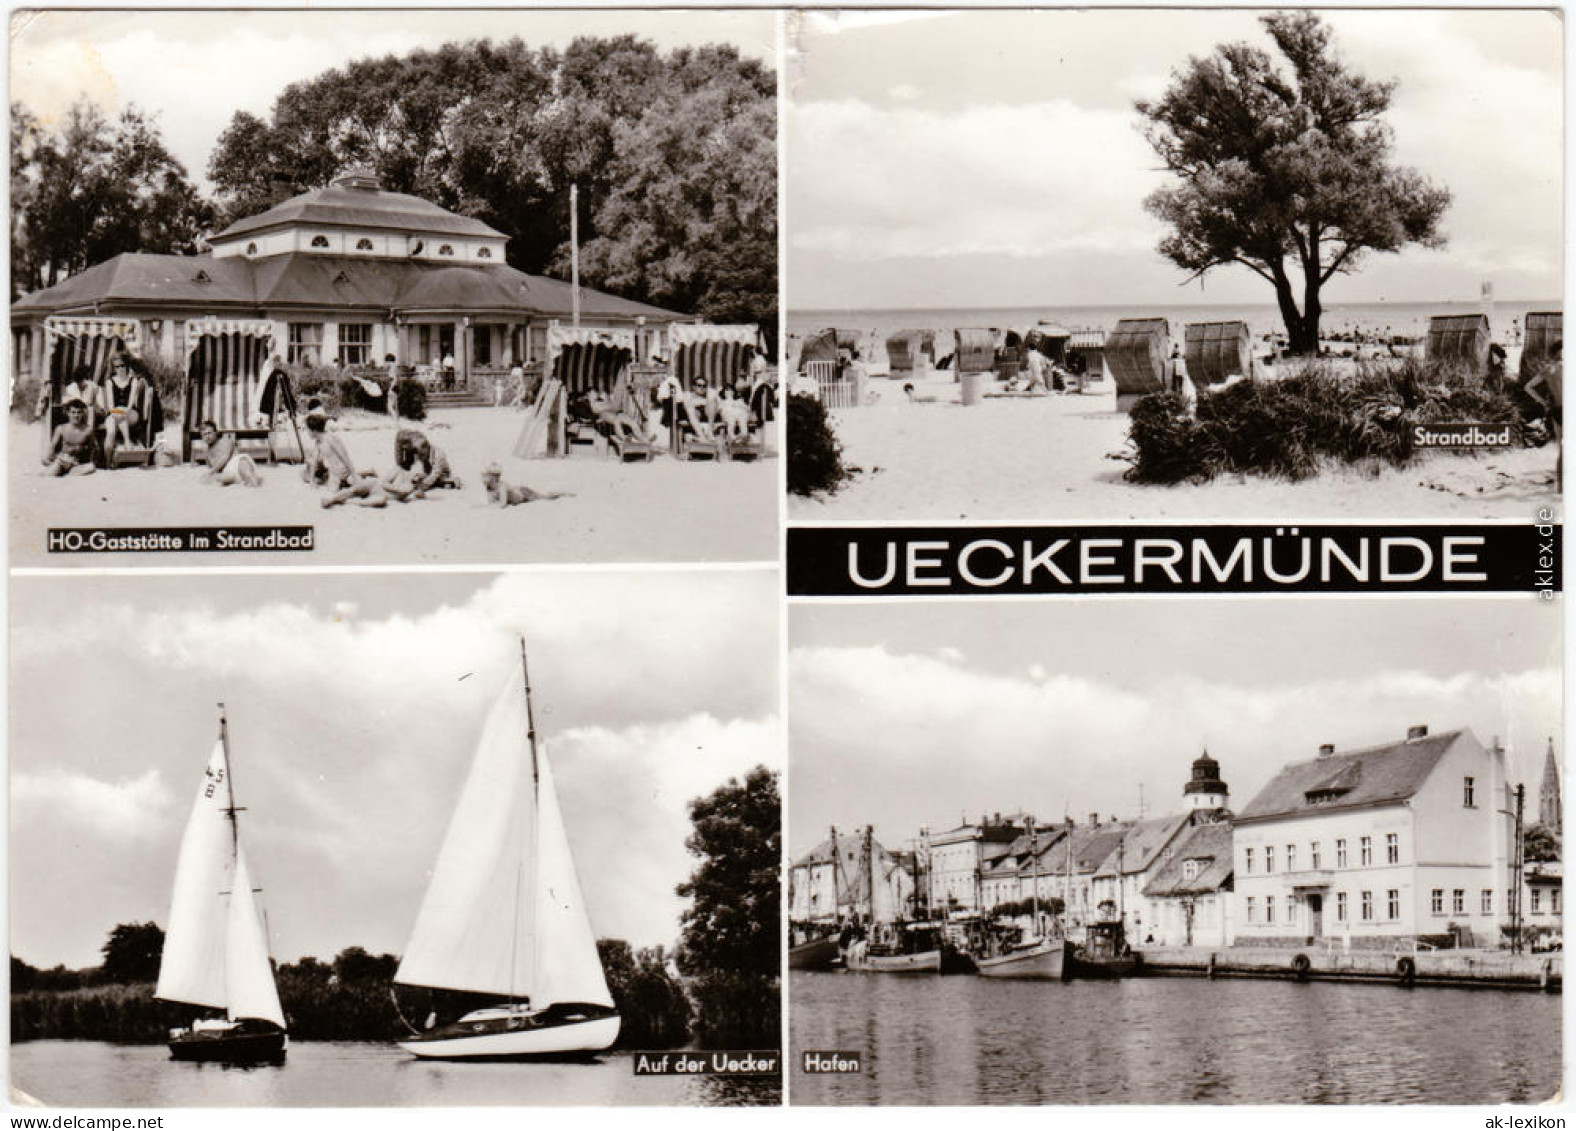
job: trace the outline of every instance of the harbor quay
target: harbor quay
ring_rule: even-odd
[[[1141,969],[1146,976],[1191,976],[1211,978],[1273,978],[1304,981],[1331,981],[1425,987],[1441,986],[1562,992],[1562,953],[1522,954],[1479,948],[1437,951],[1393,952],[1368,950],[1350,951],[1326,947],[1303,948],[1250,946],[1214,947],[1156,946],[1143,948]]]

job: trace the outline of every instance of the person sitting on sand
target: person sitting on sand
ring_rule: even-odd
[[[326,415],[308,415],[306,424],[315,446],[305,471],[309,481],[319,477],[330,492],[319,501],[325,509],[351,501],[360,506],[381,508],[387,505],[388,496],[376,474],[355,470],[345,445],[339,437],[328,432]]]
[[[510,485],[503,481],[501,466],[496,462],[492,462],[482,471],[482,483],[490,504],[505,507],[520,505],[531,502],[570,497],[568,492],[539,492],[522,485]]]
[[[205,448],[205,459],[208,469],[202,476],[202,481],[227,486],[239,482],[251,487],[261,487],[262,480],[251,457],[238,451],[238,442],[234,432],[220,433],[215,422],[206,419],[201,426],[201,435]]]
[[[905,383],[903,387],[904,392],[910,403],[921,404],[935,403],[936,399],[933,395],[920,395],[916,394],[913,383]]]
[[[44,475],[50,477],[92,474],[96,469],[94,459],[96,435],[89,421],[88,408],[80,398],[72,398],[65,403],[67,419],[53,431],[44,461],[45,466]]]
[[[1027,381],[1024,391],[1032,393],[1037,390],[1044,393],[1050,393],[1050,386],[1048,382],[1048,359],[1039,349],[1031,348],[1027,350]]]
[[[444,452],[430,442],[421,431],[404,428],[395,435],[395,461],[398,468],[410,472],[416,487],[422,494],[430,490],[445,488],[462,489],[463,483],[454,473]]]

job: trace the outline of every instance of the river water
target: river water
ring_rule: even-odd
[[[1289,981],[1169,978],[1059,984],[957,977],[795,972],[791,976],[790,1104],[799,1104],[1386,1103],[1472,1104],[1545,1101],[1557,1091],[1561,1076],[1561,997],[1536,993]],[[798,1070],[803,1049],[858,1052],[866,1062],[860,1075],[808,1075]]]
[[[292,1042],[284,1066],[240,1069],[172,1061],[164,1045],[121,1045],[87,1041],[32,1041],[11,1047],[11,1085],[44,1104],[79,1107],[239,1107],[243,1106],[382,1107],[489,1105],[724,1105],[781,1103],[782,1088],[778,1079],[697,1077],[634,1077],[629,1056],[608,1053],[593,1063],[472,1063],[417,1060],[391,1044],[341,1042]]]

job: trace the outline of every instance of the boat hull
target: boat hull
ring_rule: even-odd
[[[845,963],[848,969],[864,972],[901,973],[940,973],[942,966],[942,952],[938,949],[909,954],[893,955],[857,955],[852,952],[845,956]]]
[[[283,1063],[286,1058],[287,1036],[282,1030],[233,1030],[229,1031],[199,1030],[184,1032],[172,1038],[168,1044],[173,1059],[181,1061],[231,1064],[238,1065]]]
[[[1075,955],[1069,961],[1069,976],[1073,978],[1092,980],[1111,980],[1123,978],[1131,975],[1137,970],[1139,963],[1134,957],[1121,957],[1092,959]]]
[[[789,969],[814,970],[824,970],[831,969],[841,955],[836,937],[827,937],[806,942],[790,948],[788,956]]]
[[[977,972],[981,977],[1065,981],[1071,976],[1067,959],[1067,945],[1064,941],[1045,942],[1038,946],[991,958],[976,958]]]
[[[606,1050],[616,1041],[622,1021],[616,1013],[602,1010],[602,1015],[558,1018],[537,1014],[517,1014],[512,1017],[492,1017],[475,1021],[465,1019],[432,1032],[398,1042],[399,1047],[415,1056],[426,1059],[517,1059],[590,1054]]]

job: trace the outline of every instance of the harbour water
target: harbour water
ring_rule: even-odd
[[[32,1041],[11,1046],[10,1085],[45,1105],[84,1107],[362,1107],[600,1105],[729,1105],[781,1103],[782,1087],[778,1079],[634,1075],[628,1055],[608,1054],[591,1063],[472,1063],[417,1060],[391,1044],[346,1042],[293,1042],[284,1066],[244,1068],[173,1062],[164,1045],[121,1045],[89,1041]]]
[[[797,1105],[1049,1104],[1538,1103],[1554,1095],[1561,1082],[1561,997],[1527,992],[1439,989],[1281,981],[1139,978],[1113,982],[1031,983],[956,977],[794,972],[791,978],[790,1103]],[[803,1049],[857,1052],[865,1059],[862,1074],[808,1075],[797,1070]]]

